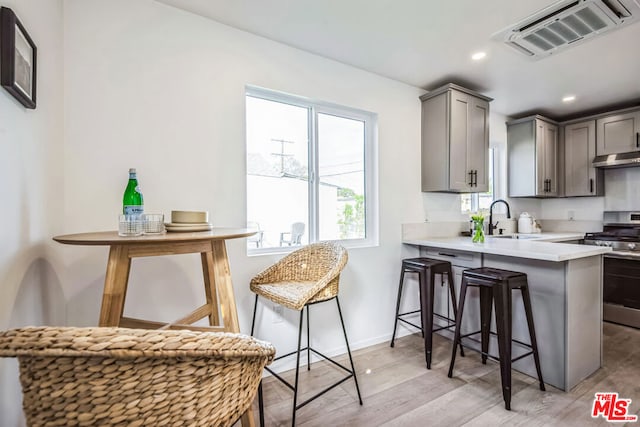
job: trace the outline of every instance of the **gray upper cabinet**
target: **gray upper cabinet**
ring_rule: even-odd
[[[422,191],[454,192],[463,193],[488,191],[489,113],[489,102],[493,99],[453,84],[449,84],[420,97],[422,104]]]
[[[508,192],[510,197],[557,197],[559,192],[558,165],[559,126],[555,122],[537,115],[507,122],[508,177]]]
[[[630,152],[640,150],[640,110],[624,112],[609,115],[598,119],[596,123],[597,131],[597,155],[605,155]]]
[[[594,168],[592,163],[596,154],[596,120],[588,120],[582,122],[567,124],[564,127],[564,159],[565,197],[594,196],[602,196],[604,193],[603,170]]]

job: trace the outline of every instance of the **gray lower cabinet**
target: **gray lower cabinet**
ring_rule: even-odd
[[[597,131],[597,155],[604,155],[631,152],[640,150],[640,109],[635,111],[621,112],[603,117],[598,119],[596,123]]]
[[[592,163],[596,154],[596,120],[589,120],[581,122],[568,124],[564,126],[564,160],[565,197],[593,196],[602,196],[604,193],[604,185],[603,170],[593,167]]]
[[[460,298],[460,290],[462,274],[465,269],[474,268],[478,268],[482,266],[482,254],[478,253],[447,249],[428,247],[421,247],[420,256],[451,262],[457,302]],[[434,312],[450,318],[455,318],[455,312],[449,297],[448,288],[442,281],[440,277],[436,277],[434,295]],[[464,334],[473,332],[479,329],[476,319],[479,319],[480,314],[478,302],[471,297],[466,300],[472,302],[465,306],[465,317],[462,323],[461,331]],[[454,328],[439,331],[439,333],[450,338],[453,337]],[[470,295],[475,295],[475,291],[471,290]]]
[[[508,177],[508,191],[509,197],[558,197],[559,182],[558,177],[558,158],[559,128],[557,123],[544,117],[538,115],[507,122]]]
[[[489,107],[490,98],[453,84],[449,84],[420,97],[422,105],[422,191],[469,193],[488,191]]]

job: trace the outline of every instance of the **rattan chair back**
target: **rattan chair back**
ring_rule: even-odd
[[[12,330],[0,333],[0,357],[17,357],[20,365],[20,379],[23,390],[23,406],[28,426],[108,426],[117,425],[140,426],[232,426],[250,406],[259,385],[263,368],[273,360],[275,349],[271,344],[241,334],[163,330],[145,330],[113,328],[39,327]]]
[[[251,279],[250,287],[252,291],[277,303],[296,310],[301,310],[305,304],[329,299],[335,297],[338,293],[340,275],[348,260],[348,254],[345,248],[334,243],[325,242],[307,245],[289,254]],[[286,288],[291,292],[282,292]]]

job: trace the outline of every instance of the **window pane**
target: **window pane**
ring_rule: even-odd
[[[364,171],[365,129],[365,123],[361,121],[327,114],[318,114],[318,125],[319,193],[319,240],[362,239],[366,237],[365,222],[365,175]]]
[[[261,230],[257,235],[247,239],[249,248],[288,246],[308,243],[308,147],[309,109],[298,106],[247,96],[247,124],[247,218],[249,226],[257,227]]]

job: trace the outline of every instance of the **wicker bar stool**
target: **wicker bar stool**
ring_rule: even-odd
[[[296,364],[295,383],[291,384],[271,369],[265,368],[274,376],[294,392],[293,402],[292,425],[295,425],[296,411],[348,379],[354,378],[359,404],[362,405],[362,400],[342,314],[338,298],[338,287],[340,275],[348,260],[347,249],[332,243],[314,243],[292,252],[273,265],[257,275],[251,280],[250,289],[256,294],[251,333],[254,334],[258,297],[260,296],[280,305],[300,312],[297,350],[277,357],[274,360],[296,355]],[[350,362],[350,368],[340,364],[309,346],[310,333],[309,316],[309,306],[335,299]],[[336,365],[347,373],[342,379],[320,391],[312,397],[301,403],[297,403],[300,360],[301,351],[307,351],[307,368],[310,369],[310,360],[311,352]],[[305,310],[307,319],[307,344],[305,348],[301,348],[304,314]],[[260,387],[259,396],[261,425],[264,425],[262,391]]]
[[[0,332],[0,357],[18,357],[23,391],[23,406],[28,426],[116,426],[167,425],[232,426],[251,405],[260,382],[263,368],[273,360],[275,349],[271,344],[240,334],[178,330],[147,330],[116,328],[34,327]]]
[[[463,272],[457,318],[461,321],[465,303],[466,292],[468,287],[478,287],[480,291],[480,307],[481,329],[461,336],[460,321],[455,330],[454,342],[448,377],[452,377],[457,347],[454,343],[461,343],[461,338],[481,333],[481,349],[482,363],[486,364],[487,357],[499,361],[500,366],[503,397],[506,409],[511,410],[511,363],[533,354],[540,390],[544,391],[545,387],[541,371],[527,278],[525,273],[486,267],[464,270]],[[521,290],[530,338],[530,345],[512,338],[512,305],[511,296],[513,290]],[[489,355],[489,338],[492,333],[490,329],[492,306],[495,302],[498,346],[499,359]],[[512,341],[531,350],[530,351],[512,359]]]
[[[434,292],[436,275],[440,275],[443,287],[446,276],[448,285],[451,302],[453,306],[454,316],[457,311],[457,305],[451,263],[447,261],[443,261],[424,257],[403,259],[397,299],[395,321],[390,346],[394,348],[394,343],[399,320],[421,330],[425,343],[425,356],[427,369],[431,369],[432,349],[432,333],[457,326],[454,319],[449,314],[445,316],[434,312]],[[403,290],[405,273],[417,273],[419,281],[420,310],[403,313],[399,313]],[[403,318],[419,312],[421,319],[421,327]],[[434,316],[448,323],[444,326],[439,326],[434,329]],[[465,356],[462,347],[460,347],[461,355]]]

